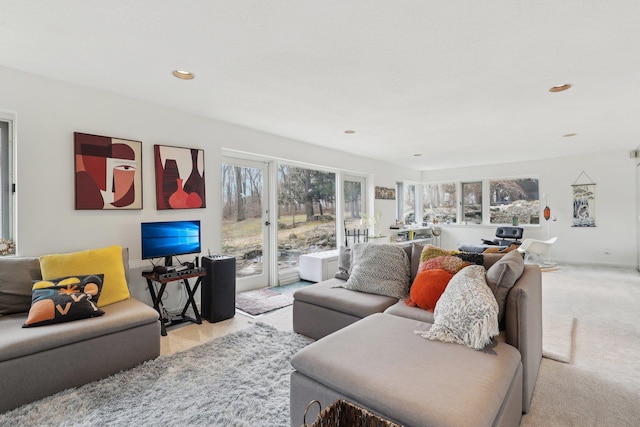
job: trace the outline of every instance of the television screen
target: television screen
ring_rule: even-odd
[[[141,223],[141,232],[142,258],[147,259],[164,257],[170,260],[172,256],[201,252],[201,245],[200,220],[192,220],[190,221],[177,221],[157,222]]]

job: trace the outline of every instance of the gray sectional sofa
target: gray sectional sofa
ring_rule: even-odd
[[[317,340],[294,356],[291,363],[295,369],[291,376],[291,426],[301,425],[307,404],[316,398],[324,407],[339,399],[345,399],[399,424],[410,426],[517,426],[523,412],[528,413],[542,355],[541,271],[537,266],[526,265],[506,297],[504,317],[500,335],[481,351],[462,345],[431,341],[419,336],[414,331],[428,331],[434,322],[434,313],[411,306],[396,298],[354,291],[340,287],[346,281],[336,278],[302,288],[294,293],[293,314],[293,328],[297,332]],[[411,279],[415,278],[422,246],[406,247],[411,263]],[[484,265],[487,269],[500,260],[503,254],[485,254]]]
[[[133,367],[143,362],[157,357],[160,353],[160,325],[157,312],[151,307],[132,298],[102,307],[104,315],[87,319],[30,328],[21,328],[27,317],[27,311],[0,315],[0,412],[4,412],[72,387],[76,387]],[[31,281],[41,279],[39,258],[6,257],[0,259],[0,313],[11,313],[12,308],[30,301]],[[123,248],[123,258],[126,278],[128,279],[128,251]]]

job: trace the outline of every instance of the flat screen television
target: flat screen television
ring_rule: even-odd
[[[201,252],[201,229],[199,220],[189,220],[185,221],[175,221],[151,222],[141,223],[141,235],[142,259],[165,258],[165,265],[168,266],[172,265],[172,259],[174,256]]]

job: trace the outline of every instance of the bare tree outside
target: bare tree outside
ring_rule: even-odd
[[[236,258],[237,277],[243,277],[259,274],[263,271],[262,258],[262,232],[263,228],[262,217],[263,212],[262,203],[263,173],[261,169],[255,168],[222,164],[222,248],[224,253]]]
[[[336,200],[335,189],[335,173],[280,164],[278,168],[278,257],[280,269],[297,265],[300,255],[312,252],[335,249],[336,243],[335,204]]]
[[[280,269],[296,267],[301,254],[317,251],[335,249],[336,245],[335,202],[335,173],[303,168],[280,164],[278,168],[277,198],[278,202],[277,220],[278,234],[278,264]],[[222,247],[224,254],[236,257],[237,277],[244,277],[261,273],[263,269],[262,258],[263,213],[266,208],[262,206],[263,174],[262,169],[222,164]]]
[[[456,182],[450,182],[452,183],[426,184],[423,187],[423,221],[437,223],[456,223],[457,219],[457,209]]]

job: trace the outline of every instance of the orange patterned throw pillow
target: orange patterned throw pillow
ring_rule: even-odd
[[[432,269],[423,271],[418,273],[414,281],[410,291],[410,297],[405,302],[410,306],[417,306],[423,309],[433,312],[440,297],[445,290],[449,282],[454,275],[442,269]]]
[[[435,269],[441,269],[446,271],[452,274],[456,273],[465,267],[471,265],[469,262],[467,262],[456,256],[450,255],[443,255],[445,256],[440,256],[426,260],[420,264],[418,272]]]

